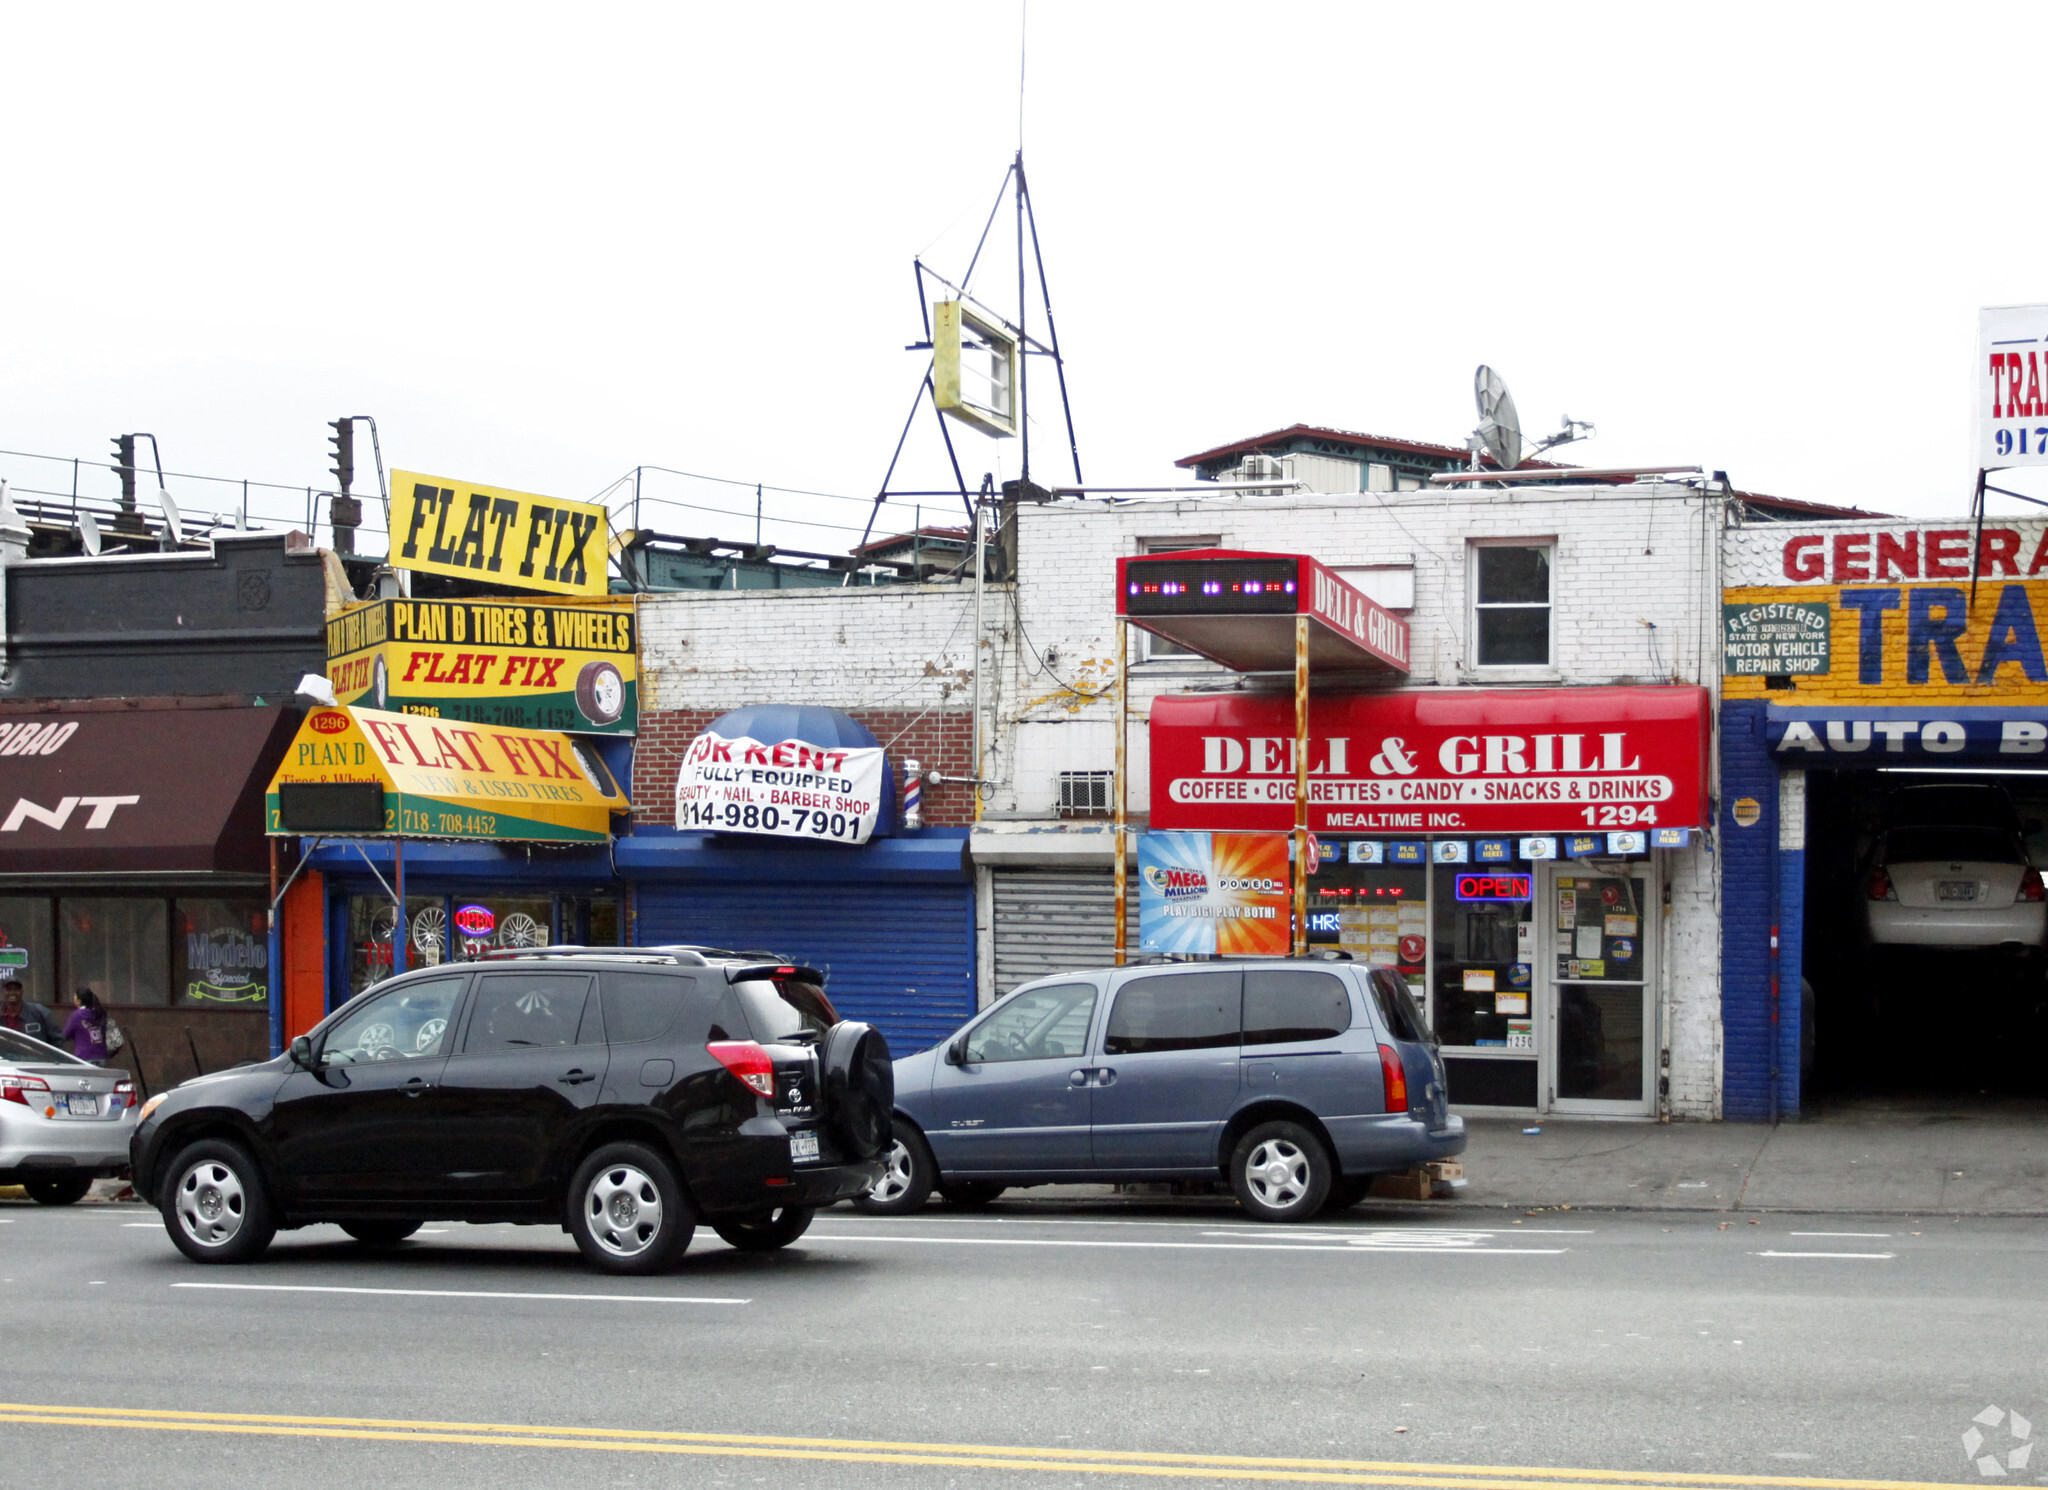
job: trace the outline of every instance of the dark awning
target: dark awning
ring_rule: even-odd
[[[92,874],[134,876],[217,872],[258,873],[269,865],[262,820],[264,787],[298,723],[298,710],[267,706],[208,708],[93,708],[0,714],[0,876]]]

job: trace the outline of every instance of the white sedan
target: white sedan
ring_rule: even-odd
[[[1874,944],[2007,949],[2022,951],[2040,948],[2048,931],[2048,891],[2017,836],[1996,828],[1961,826],[1917,826],[1892,828],[1877,845],[1866,888],[1869,932]]]
[[[0,1184],[21,1184],[33,1200],[50,1205],[70,1205],[85,1196],[94,1178],[118,1175],[129,1163],[129,1142],[138,1123],[134,1082],[125,1070],[97,1067],[16,1031],[0,1029]]]

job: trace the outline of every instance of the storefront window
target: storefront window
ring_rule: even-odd
[[[1360,960],[1397,967],[1419,1000],[1424,994],[1428,947],[1427,870],[1420,862],[1410,865],[1385,862],[1384,845],[1340,840],[1326,845],[1326,853],[1311,880],[1309,897],[1310,943],[1340,946]]]
[[[394,961],[392,939],[396,917],[393,901],[381,895],[353,895],[349,901],[349,971],[351,996],[393,975]],[[437,896],[407,896],[406,969],[439,965],[448,959],[448,916],[446,900]]]
[[[45,897],[0,897],[0,977],[22,980],[25,1000],[55,1011],[58,1002],[51,901]]]
[[[548,897],[518,898],[491,896],[457,897],[453,914],[454,956],[459,960],[476,960],[493,949],[547,946],[552,940],[553,903]]]
[[[1435,930],[1434,1019],[1440,1038],[1447,1045],[1535,1051],[1531,1002],[1534,964],[1533,873],[1526,863],[1487,864],[1439,863],[1433,866],[1432,922]]]
[[[173,922],[174,1002],[183,1007],[266,1008],[269,985],[267,907],[262,899],[213,899],[181,898],[174,903]]]
[[[116,1005],[166,1005],[169,1001],[169,975],[167,903],[162,899],[65,897],[59,901],[58,922],[62,943],[60,987],[66,998],[78,987],[88,987],[105,1003]]]

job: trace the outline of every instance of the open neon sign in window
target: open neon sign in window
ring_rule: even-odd
[[[1494,873],[1460,873],[1454,879],[1454,897],[1459,902],[1524,902],[1533,899],[1533,878],[1530,874]]]

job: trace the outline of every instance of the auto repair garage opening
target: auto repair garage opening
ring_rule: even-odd
[[[2048,899],[2041,879],[2048,851],[2048,666],[2040,637],[2048,598],[2048,523],[1988,521],[1979,535],[1957,522],[1771,523],[1729,533],[1725,555],[1721,835],[1726,846],[1723,949],[1724,1099],[1727,1116],[1765,1118],[1867,1102],[1939,1107],[2048,1098],[2048,1074],[2036,1055],[2048,1030]]]

